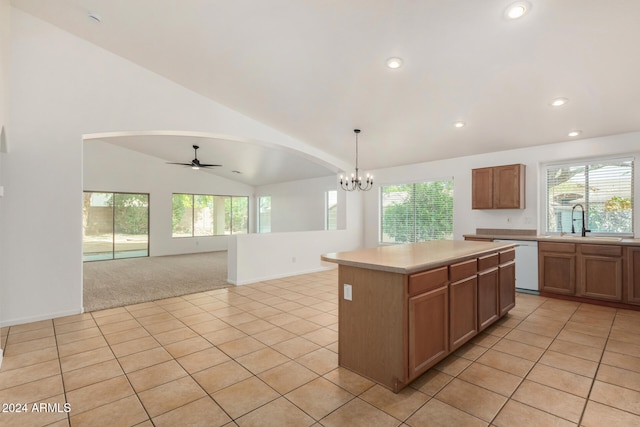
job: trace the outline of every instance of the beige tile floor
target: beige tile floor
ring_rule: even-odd
[[[27,404],[28,413],[0,412],[1,426],[128,426],[232,425],[245,426],[522,426],[640,426],[640,312],[615,309],[518,294],[516,307],[505,317],[397,395],[337,365],[337,274],[335,270],[173,298],[153,302],[9,327],[1,330],[5,357],[0,373],[0,404]],[[61,410],[33,412],[33,403],[59,404]],[[71,412],[64,412],[63,404],[70,404]]]

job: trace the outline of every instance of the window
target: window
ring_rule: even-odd
[[[172,237],[188,237],[211,236],[248,233],[248,197],[235,196],[202,195],[188,194],[172,194]]]
[[[337,190],[330,190],[325,192],[325,230],[337,230]]]
[[[258,199],[258,233],[267,233],[271,232],[271,196],[260,196]]]
[[[149,194],[118,193],[106,192],[84,192],[83,205],[83,261],[90,261],[148,256],[149,205]]]
[[[453,238],[453,178],[443,180],[410,184],[382,186],[380,191],[381,211],[381,223],[380,242],[385,243],[401,243],[434,240],[444,240]]]
[[[582,228],[580,208],[575,213],[573,207],[578,204],[583,206],[585,213],[585,227],[595,233],[608,233],[633,234],[633,180],[634,160],[629,158],[625,159],[592,160],[579,163],[545,166],[546,186],[546,232],[571,232],[573,222],[577,233]]]

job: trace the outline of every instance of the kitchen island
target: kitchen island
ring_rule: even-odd
[[[515,305],[515,250],[513,244],[504,243],[446,240],[380,247],[354,251],[324,254],[321,260],[339,264],[339,365],[353,371],[397,392],[419,376],[505,314]]]

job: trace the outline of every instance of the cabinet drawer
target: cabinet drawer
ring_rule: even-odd
[[[539,242],[538,245],[539,251],[555,252],[568,253],[575,253],[576,247],[575,243],[569,243],[547,242]]]
[[[610,245],[584,244],[581,244],[580,249],[582,254],[595,255],[605,256],[620,257],[622,256],[622,246]]]
[[[506,263],[510,261],[515,260],[515,249],[508,249],[510,250],[501,251],[499,254],[499,263],[502,264]]]
[[[475,275],[477,272],[477,259],[470,260],[450,265],[450,279],[452,282],[456,281]]]
[[[478,258],[478,271],[482,271],[498,266],[499,262],[499,257],[501,256],[497,253],[493,254],[492,254]]]
[[[419,273],[413,274],[409,276],[409,295],[415,295],[435,289],[447,283],[448,275],[447,266]]]

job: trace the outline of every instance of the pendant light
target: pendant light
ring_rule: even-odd
[[[340,185],[343,190],[348,191],[360,190],[361,191],[366,191],[370,190],[373,186],[373,176],[366,174],[366,181],[363,182],[362,178],[359,174],[358,163],[358,136],[361,131],[360,129],[353,129],[356,137],[356,162],[355,173],[351,175],[350,179],[340,175]]]

